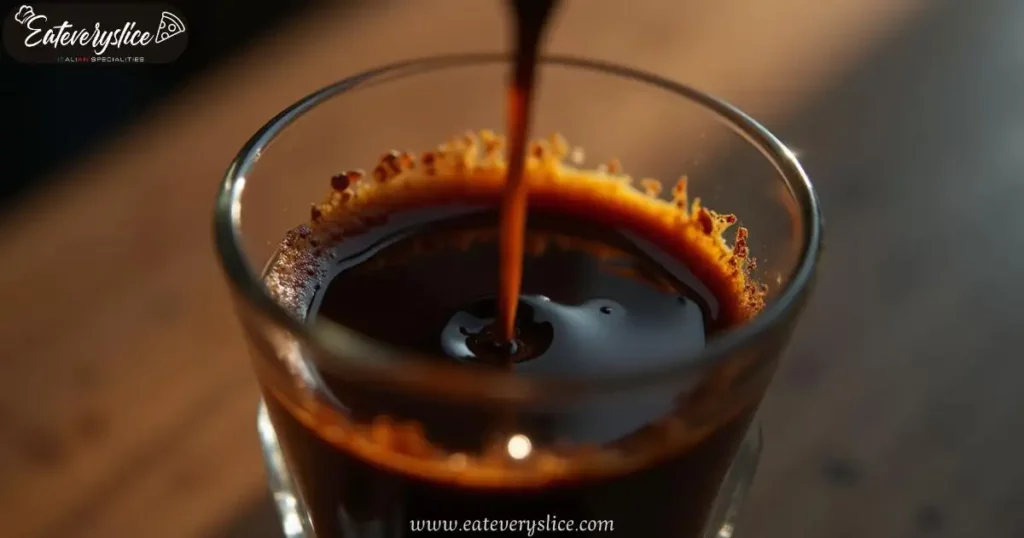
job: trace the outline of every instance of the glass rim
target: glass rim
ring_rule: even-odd
[[[270,119],[243,146],[226,171],[217,195],[213,220],[215,245],[220,263],[233,290],[267,320],[289,333],[303,346],[338,359],[339,365],[345,372],[387,382],[415,386],[444,381],[443,387],[432,387],[445,393],[508,400],[534,399],[581,392],[610,392],[677,381],[710,364],[715,364],[762,338],[798,306],[813,280],[821,250],[822,220],[818,198],[810,181],[794,153],[762,125],[731,104],[696,89],[654,74],[609,62],[566,55],[546,55],[539,59],[539,64],[579,69],[631,80],[659,88],[689,100],[709,112],[753,146],[773,165],[799,208],[803,220],[799,261],[782,290],[760,313],[744,325],[727,330],[685,361],[629,374],[546,377],[527,377],[481,369],[469,369],[453,364],[415,359],[426,354],[404,350],[371,338],[330,320],[318,319],[308,324],[296,318],[272,298],[242,248],[241,199],[247,176],[267,146],[294,121],[322,103],[349,90],[410,75],[452,68],[508,63],[513,59],[508,53],[475,53],[432,56],[395,62],[355,74],[308,94]]]

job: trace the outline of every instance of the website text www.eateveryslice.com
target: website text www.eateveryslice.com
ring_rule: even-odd
[[[452,533],[469,532],[519,533],[532,537],[536,533],[563,532],[614,532],[614,522],[610,520],[581,520],[561,519],[550,515],[543,519],[521,519],[517,520],[499,519],[436,520],[410,520],[410,528],[413,533],[421,533],[452,532]]]

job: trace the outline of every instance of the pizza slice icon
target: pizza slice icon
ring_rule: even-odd
[[[155,43],[160,43],[177,35],[184,33],[186,30],[184,23],[175,15],[169,12],[164,11],[161,15],[160,23],[155,38]]]

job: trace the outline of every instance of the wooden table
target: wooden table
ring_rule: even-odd
[[[873,0],[701,3],[570,2],[551,49],[628,63],[689,82],[725,97],[767,122],[800,150],[816,179],[828,217],[827,254],[819,289],[766,405],[767,453],[744,520],[747,533],[773,537],[1018,536],[1024,531],[1022,471],[1013,458],[1024,452],[1019,324],[1022,258],[1023,219],[1015,206],[1023,197],[1022,107],[1006,109],[1024,95],[1024,43],[1013,23],[1024,11],[1010,0],[960,7],[924,9],[924,1]],[[354,14],[328,10],[309,15],[188,88],[89,158],[67,165],[54,187],[27,201],[2,224],[0,281],[0,536],[12,538],[280,536],[267,497],[253,427],[257,394],[209,239],[214,186],[237,148],[265,119],[312,89],[377,63],[429,53],[504,48],[500,7],[470,0],[395,2]]]

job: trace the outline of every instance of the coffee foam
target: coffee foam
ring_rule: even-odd
[[[531,209],[551,211],[631,230],[684,262],[721,302],[720,318],[729,326],[741,325],[762,310],[767,288],[749,277],[756,263],[749,255],[746,228],[737,226],[731,247],[724,235],[738,218],[702,207],[699,197],[689,201],[685,176],[675,183],[669,200],[661,199],[663,183],[647,177],[635,182],[615,159],[590,171],[568,164],[582,162],[582,149],[571,149],[559,134],[530,144],[524,175]],[[383,155],[369,175],[358,169],[333,176],[329,195],[310,209],[310,221],[288,232],[264,279],[272,298],[301,320],[313,293],[332,268],[333,245],[385,223],[390,214],[426,207],[450,205],[453,201],[497,207],[507,175],[504,138],[487,130],[458,136],[434,150],[418,154],[395,151]],[[394,470],[428,479],[485,487],[523,487],[589,475],[626,472],[675,453],[699,441],[749,406],[737,404],[729,415],[711,423],[687,421],[685,413],[669,417],[611,446],[556,450],[535,446],[529,457],[521,461],[510,457],[508,447],[500,443],[480,454],[449,453],[429,442],[420,425],[382,416],[369,423],[356,423],[312,394],[301,403],[268,387],[269,392],[298,420],[332,445]],[[464,237],[465,241],[482,239],[480,235]]]
[[[749,254],[747,228],[737,226],[732,247],[725,240],[725,232],[737,222],[736,216],[718,213],[702,206],[699,197],[689,202],[686,177],[680,178],[672,188],[670,200],[661,199],[662,183],[649,177],[639,180],[637,189],[631,176],[624,174],[617,159],[593,170],[578,169],[565,162],[568,155],[580,161],[582,150],[571,150],[562,136],[554,135],[548,139],[531,142],[524,173],[531,208],[548,210],[631,230],[652,241],[690,267],[698,279],[707,284],[716,297],[729,298],[724,315],[729,325],[738,325],[754,317],[763,307],[767,287],[753,280],[749,273],[757,263]],[[312,205],[310,222],[288,232],[265,278],[269,290],[277,301],[293,312],[303,312],[309,282],[326,275],[332,254],[329,246],[385,222],[390,214],[417,208],[448,205],[453,202],[498,206],[507,173],[504,138],[489,131],[465,134],[415,157],[411,152],[392,151],[382,156],[370,175],[356,169],[331,177],[331,190],[322,202]]]

